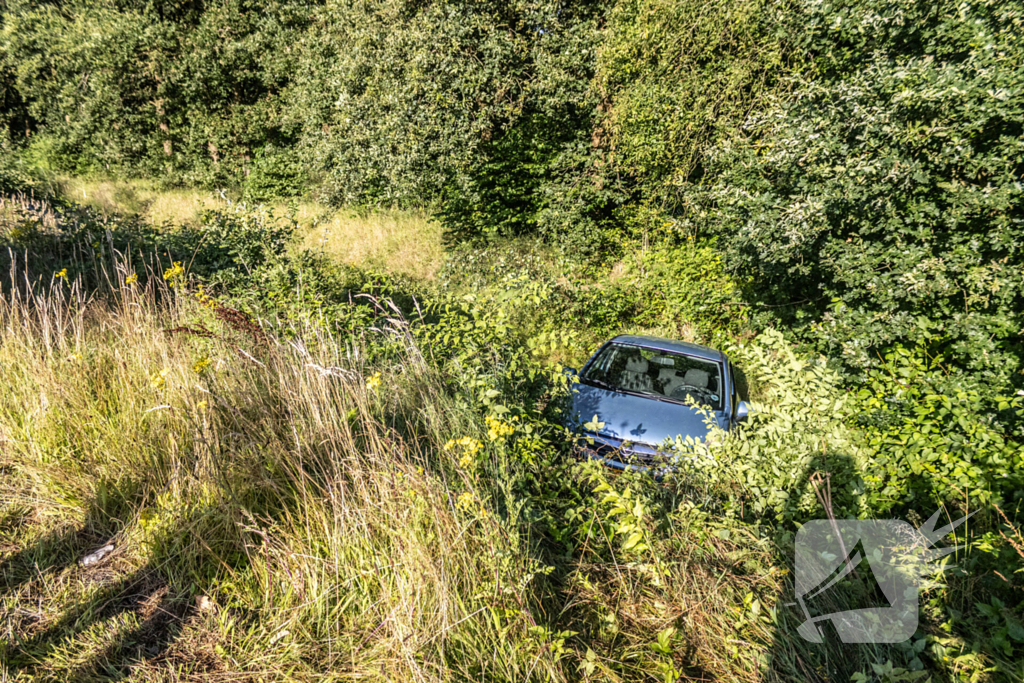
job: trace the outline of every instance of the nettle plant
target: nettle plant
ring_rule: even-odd
[[[753,386],[752,405],[754,409],[747,422],[728,433],[714,426],[705,440],[679,439],[672,445],[684,466],[678,476],[699,475],[719,488],[727,514],[742,517],[751,514],[783,523],[820,517],[823,513],[812,480],[816,473],[827,479],[831,494],[831,512],[837,517],[862,517],[868,514],[864,477],[870,453],[848,422],[854,408],[851,397],[842,390],[841,378],[820,359],[810,360],[799,357],[779,331],[769,329],[749,344],[732,346],[728,351],[735,364],[744,369]]]

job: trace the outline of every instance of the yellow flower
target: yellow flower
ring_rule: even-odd
[[[54,272],[54,278],[59,279],[67,279],[67,270],[68,269],[64,268],[58,272]]]
[[[152,388],[157,389],[163,388],[166,384],[166,378],[169,372],[169,369],[163,369],[152,374],[150,380],[150,384]]]
[[[366,386],[367,390],[371,391],[375,391],[380,388],[381,382],[381,373],[376,371],[371,377],[367,378],[366,382]]]
[[[125,285],[132,285],[138,282],[138,274],[134,273],[125,278]]]
[[[484,418],[488,428],[488,437],[491,441],[495,441],[501,438],[506,437],[514,433],[515,429],[514,425],[502,421],[491,416]]]
[[[473,494],[469,492],[464,492],[458,496],[456,504],[457,507],[462,510],[469,510],[474,506],[475,498]]]
[[[163,279],[169,282],[172,287],[176,286],[184,275],[184,269],[182,266],[180,261],[174,261],[171,267],[166,269],[163,275]]]
[[[466,436],[458,439],[449,440],[444,447],[445,451],[460,450],[461,454],[458,462],[459,466],[465,469],[472,467],[475,463],[475,459],[482,447],[481,443],[475,439]]]
[[[212,361],[210,358],[204,355],[198,360],[193,364],[193,369],[197,374],[201,374],[211,365]]]
[[[197,409],[201,411],[206,409],[207,407],[207,401],[203,400],[201,400],[197,405]]]
[[[195,295],[195,296],[203,307],[210,308],[216,307],[216,301],[205,291],[205,287],[203,285],[199,285],[198,290]]]
[[[458,439],[448,441],[443,448],[447,451],[451,451],[457,449],[462,450],[464,455],[472,457],[478,453],[482,446],[480,442],[470,437],[466,436]]]
[[[78,362],[82,360],[82,353],[74,353],[69,355],[66,360],[70,362]]]

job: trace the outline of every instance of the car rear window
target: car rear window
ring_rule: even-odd
[[[708,406],[715,410],[721,410],[723,405],[721,364],[716,362],[683,354],[651,349],[625,344],[614,343],[606,345],[585,370],[582,381],[607,388],[681,402],[691,398],[699,404]]]

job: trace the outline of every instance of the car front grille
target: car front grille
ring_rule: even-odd
[[[603,460],[609,460],[631,465],[635,465],[644,467],[665,461],[665,456],[661,454],[654,454],[629,448],[618,447],[593,439],[593,443],[588,443],[588,439],[581,439],[578,445],[578,449],[582,455]]]

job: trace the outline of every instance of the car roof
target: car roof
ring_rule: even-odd
[[[725,356],[721,351],[705,346],[683,341],[644,335],[619,335],[612,339],[611,342],[634,345],[646,348],[678,353],[708,360],[721,362],[725,360]]]

